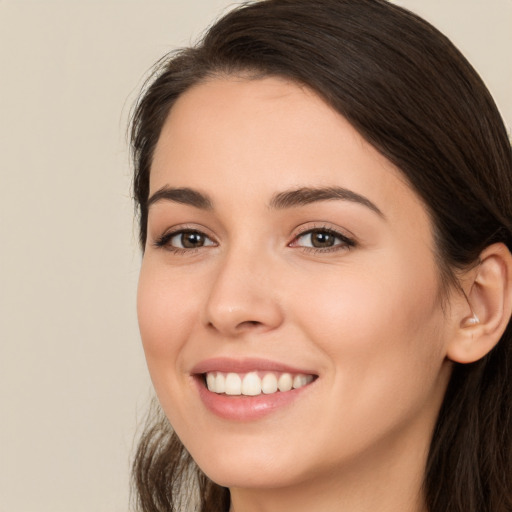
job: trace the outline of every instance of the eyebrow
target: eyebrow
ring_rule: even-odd
[[[360,204],[368,208],[383,218],[385,217],[381,210],[372,202],[367,198],[357,193],[345,188],[339,187],[311,188],[304,187],[293,190],[285,191],[274,195],[270,203],[270,207],[276,209],[284,209],[307,205],[316,202],[334,200],[344,200]]]
[[[209,210],[213,209],[213,204],[210,198],[206,195],[190,188],[173,188],[166,186],[164,186],[150,196],[147,202],[147,208],[156,203],[164,200],[188,205],[205,210]]]
[[[279,210],[308,205],[315,202],[334,200],[344,200],[360,204],[368,208],[383,218],[385,217],[381,210],[372,202],[367,198],[351,190],[340,187],[332,187],[318,188],[302,187],[297,189],[281,192],[274,195],[269,204],[270,208]],[[188,205],[205,210],[213,210],[213,202],[207,195],[187,187],[175,188],[164,186],[157,191],[148,199],[147,206],[148,210],[151,205],[164,200]]]

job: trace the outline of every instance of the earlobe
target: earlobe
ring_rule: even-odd
[[[465,307],[461,307],[458,324],[453,337],[449,342],[446,356],[454,362],[465,363],[471,363],[480,359],[490,352],[499,341],[510,320],[512,312],[512,257],[506,246],[500,242],[486,248],[480,255],[480,262],[477,268],[472,270],[470,282],[465,283],[467,302]]]

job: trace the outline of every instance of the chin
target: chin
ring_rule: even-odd
[[[192,456],[202,471],[213,481],[219,485],[226,487],[251,488],[270,488],[285,487],[301,480],[304,473],[299,454],[296,449],[286,448],[282,441],[278,442],[270,439],[261,439],[261,433],[257,443],[250,439],[237,442],[216,443],[214,440],[208,439],[208,447],[202,446],[189,450]]]
[[[200,466],[203,471],[212,481],[221,486],[231,488],[261,489],[284,488],[300,482],[302,478],[294,472],[290,472],[290,465],[281,466],[279,465],[274,465],[272,461],[263,461],[259,460],[254,463],[251,461],[239,461],[236,466],[221,464],[214,465],[206,463],[206,467]]]

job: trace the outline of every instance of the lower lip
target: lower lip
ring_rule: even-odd
[[[202,377],[196,376],[194,379],[198,388],[200,397],[207,409],[221,418],[233,421],[253,421],[264,417],[291,404],[310,387],[314,382],[300,388],[284,392],[278,392],[271,394],[263,394],[255,396],[249,396],[239,395],[235,396],[215,393],[208,390]]]

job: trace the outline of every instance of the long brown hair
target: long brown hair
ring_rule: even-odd
[[[456,286],[456,269],[475,263],[481,251],[492,242],[502,242],[512,249],[512,154],[507,134],[495,104],[477,73],[446,37],[417,16],[384,0],[265,0],[236,8],[213,25],[197,45],[168,55],[157,66],[134,111],[131,128],[134,168],[134,193],[139,215],[141,247],[146,242],[147,204],[152,156],[163,124],[175,100],[190,87],[214,76],[240,74],[251,77],[281,76],[311,88],[346,119],[371,144],[398,167],[429,210],[434,228],[438,263],[445,282]],[[484,358],[470,365],[455,364],[432,440],[425,475],[424,489],[429,512],[511,512],[512,506],[512,329],[510,323],[496,348]],[[200,500],[200,510],[225,512],[229,506],[229,491],[214,484],[202,474],[159,412],[143,434],[135,459],[133,473],[141,512],[167,512],[186,509],[186,500]]]

